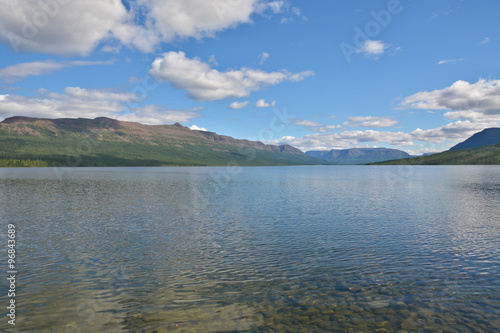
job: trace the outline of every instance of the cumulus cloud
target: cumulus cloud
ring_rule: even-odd
[[[414,144],[410,135],[403,132],[386,132],[371,130],[364,131],[344,131],[336,133],[319,133],[309,134],[302,137],[294,137],[288,136],[269,142],[275,144],[280,144],[287,143],[304,151],[311,150],[319,150],[337,148],[350,148],[359,146],[361,144],[368,144],[372,146],[375,144],[386,144],[400,146],[412,146]]]
[[[202,116],[197,112],[201,109],[197,108],[183,110],[178,110],[155,105],[149,105],[132,108],[128,106],[140,102],[140,97],[132,93],[111,91],[100,89],[85,89],[77,87],[67,87],[62,94],[40,89],[37,96],[0,95],[0,117],[5,118],[17,115],[46,118],[75,118],[79,117],[92,118],[104,116],[120,120],[140,122],[146,124],[161,124],[177,122],[187,123],[192,119]]]
[[[400,109],[419,109],[444,110],[448,109],[454,111],[476,111],[486,115],[496,115],[500,114],[500,80],[486,80],[482,79],[477,82],[472,84],[468,82],[460,80],[455,82],[449,87],[437,90],[420,92],[403,99],[399,106]]]
[[[362,131],[354,130],[343,131],[334,133],[314,133],[299,137],[286,136],[268,143],[285,143],[290,144],[304,151],[309,150],[357,147],[361,145],[376,146],[393,146],[417,153],[421,153],[427,150],[436,151],[448,149],[453,145],[466,139],[475,133],[490,127],[500,127],[500,80],[480,80],[473,84],[463,81],[458,81],[449,87],[428,92],[421,92],[405,98],[399,105],[399,109],[446,110],[444,117],[451,122],[439,127],[427,129],[417,128],[409,132],[397,131],[382,131],[370,129]],[[382,127],[395,125],[397,121],[389,117],[350,117],[346,125],[365,127]]]
[[[10,46],[17,52],[33,52],[63,55],[87,55],[99,45],[103,44],[103,50],[117,50],[121,45],[132,46],[144,52],[152,52],[161,43],[192,37],[197,39],[214,36],[217,32],[243,24],[252,22],[251,17],[254,13],[262,14],[267,13],[278,14],[288,5],[285,1],[243,0],[217,0],[213,1],[199,0],[147,0],[129,1],[127,7],[119,0],[110,0],[62,1],[56,0],[32,1],[0,1],[0,42]]]
[[[165,53],[162,57],[155,59],[151,66],[150,75],[160,82],[170,82],[174,87],[187,91],[189,97],[199,101],[212,101],[216,100],[240,98],[249,96],[252,91],[257,91],[266,86],[276,85],[284,81],[297,82],[315,74],[311,71],[307,71],[295,74],[290,73],[284,70],[279,72],[268,72],[245,68],[238,70],[230,70],[223,72],[211,68],[209,64],[202,61],[196,58],[191,59],[186,57],[185,52],[172,52]]]
[[[301,137],[285,136],[281,138],[266,142],[272,144],[289,144],[302,150],[302,151],[315,150],[344,149],[363,146],[365,147],[386,146],[396,147],[415,154],[419,154],[428,151],[441,151],[449,149],[453,145],[466,139],[475,133],[489,127],[496,127],[500,126],[500,117],[494,122],[491,121],[487,122],[464,120],[456,121],[437,128],[429,129],[422,129],[418,128],[410,132],[396,131],[389,131],[367,130],[362,131],[354,130],[331,133],[323,133],[327,130],[319,130],[325,128],[318,128],[317,133],[309,134]]]
[[[121,2],[116,0],[110,1],[90,0],[86,1],[4,1],[0,2],[0,41],[12,48],[17,52],[34,52],[64,55],[72,55],[76,54],[87,55],[103,40],[113,37],[113,31],[123,25],[129,19],[129,14]]]
[[[266,99],[261,99],[257,101],[255,107],[262,108],[270,107],[274,107],[276,105],[276,101],[270,102],[272,103],[268,103],[264,100]]]
[[[380,40],[367,40],[363,43],[362,47],[356,50],[357,53],[361,53],[365,55],[366,56],[377,56],[383,54],[388,47],[388,45],[384,43]]]
[[[451,120],[468,119],[473,119],[473,120],[489,118],[490,117],[486,117],[483,114],[476,111],[469,110],[467,111],[455,111],[445,112],[444,117]]]
[[[7,81],[13,81],[25,78],[31,76],[38,76],[51,74],[62,69],[67,68],[82,66],[105,65],[113,64],[113,61],[61,61],[57,62],[57,61],[48,60],[46,61],[42,61],[23,63],[10,66],[0,69],[0,79]]]
[[[215,32],[229,28],[242,23],[251,23],[250,16],[255,10],[258,0],[219,0],[215,1],[197,0],[140,0],[136,6],[135,11],[147,12],[147,24],[155,35],[163,41],[171,41],[177,38],[185,38],[189,37],[200,38],[213,36]]]
[[[399,122],[391,117],[383,117],[367,116],[365,117],[348,117],[349,121],[345,122],[344,121],[344,125],[355,127],[370,127],[374,128],[389,127],[399,124],[397,123]]]
[[[473,134],[487,127],[492,127],[486,124],[474,122],[467,120],[450,123],[440,127],[432,129],[422,129],[418,128],[410,132],[396,131],[389,131],[367,130],[362,131],[356,130],[344,131],[333,133],[315,133],[306,135],[302,137],[295,137],[287,136],[267,142],[274,144],[280,144],[287,143],[304,151],[311,150],[316,150],[343,149],[364,146],[392,146],[416,153],[421,152],[423,146],[429,147],[430,144],[434,147],[432,151],[446,150],[454,144],[464,140]],[[499,125],[500,121],[495,124]]]
[[[347,61],[350,62],[352,54],[355,53],[363,55],[366,58],[378,59],[378,57],[383,55],[396,56],[400,54],[403,48],[397,47],[379,40],[365,40],[357,49],[345,43],[340,44],[341,49],[345,56]]]
[[[196,125],[191,125],[193,126],[188,127],[192,130],[205,131],[209,131],[206,128],[200,127]]]
[[[249,104],[249,101],[239,102],[238,103],[237,101],[232,103],[227,107],[230,109],[235,109],[235,110],[244,108],[245,107]]]
[[[467,120],[459,121],[453,122],[437,128],[424,130],[419,128],[416,129],[410,133],[412,140],[416,140],[429,142],[436,143],[441,143],[447,141],[451,141],[455,142],[462,141],[469,137],[473,134],[489,126],[483,123],[478,123]]]

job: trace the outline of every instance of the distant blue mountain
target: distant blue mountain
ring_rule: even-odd
[[[363,164],[372,163],[412,157],[409,154],[401,150],[385,148],[354,148],[350,149],[344,149],[340,150],[334,149],[327,151],[307,151],[306,154],[313,157],[320,158],[335,164]]]
[[[473,148],[500,143],[500,128],[487,128],[482,131],[475,134],[466,140],[450,148],[450,151],[464,149]]]

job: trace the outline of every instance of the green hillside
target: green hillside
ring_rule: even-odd
[[[288,145],[274,146],[246,140],[237,140],[227,136],[222,136],[212,132],[194,131],[179,124],[153,126],[104,118],[88,119],[42,119],[22,117],[11,117],[0,123],[0,166],[123,166],[180,166],[261,165],[326,164],[326,162],[309,156],[297,149]]]
[[[448,151],[426,156],[375,163],[373,164],[382,165],[500,165],[500,144],[490,145],[481,147]]]

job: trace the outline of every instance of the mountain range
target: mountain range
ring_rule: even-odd
[[[176,166],[283,165],[354,164],[500,164],[500,128],[489,128],[477,133],[445,152],[413,158],[405,152],[396,149],[380,148],[354,148],[350,149],[303,152],[289,145],[267,145],[257,141],[240,140],[206,131],[192,130],[177,123],[173,125],[145,125],[137,123],[121,121],[103,117],[92,119],[79,118],[45,119],[15,116],[0,122],[0,166]]]
[[[450,148],[450,151],[464,149],[480,147],[495,144],[500,143],[500,128],[487,128],[482,131],[475,134],[466,140]]]
[[[240,140],[206,131],[192,130],[177,123],[173,125],[145,125],[137,123],[120,121],[103,117],[92,119],[43,119],[15,116],[0,122],[0,156],[3,166],[47,166],[51,165],[66,166],[173,166],[190,165],[194,166],[223,165],[279,165],[328,164],[323,160],[312,157],[289,145],[266,145],[258,141]]]
[[[306,154],[310,156],[320,158],[330,162],[333,164],[365,164],[412,157],[409,154],[401,150],[385,148],[354,148],[350,149],[335,149],[323,151],[307,151]]]

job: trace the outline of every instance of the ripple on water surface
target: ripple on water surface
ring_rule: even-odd
[[[21,331],[54,332],[126,331],[163,332],[319,332],[342,331],[369,332],[457,332],[500,332],[500,228],[498,217],[500,210],[500,167],[415,167],[403,170],[396,167],[280,167],[244,168],[229,172],[227,168],[85,168],[64,170],[61,180],[51,169],[0,169],[1,219],[15,224],[18,232],[19,270],[17,330]],[[0,302],[5,305],[8,299],[3,295]],[[0,328],[9,329],[5,320]]]

